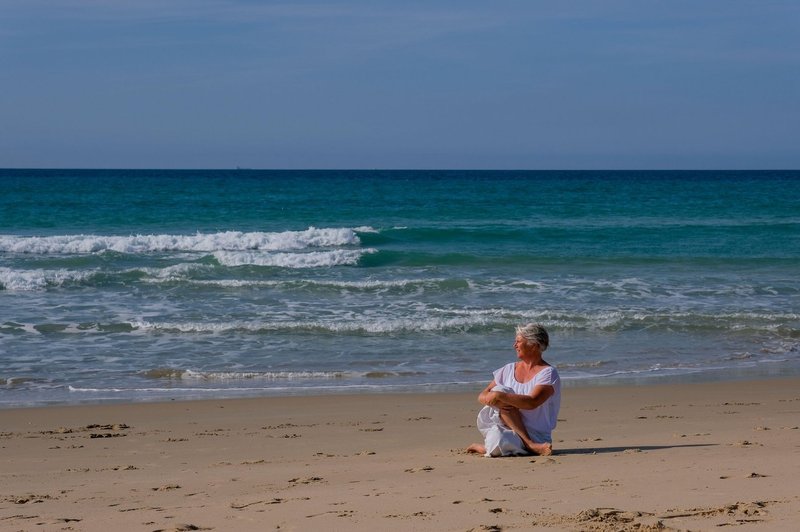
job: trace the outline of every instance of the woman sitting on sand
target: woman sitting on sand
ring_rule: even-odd
[[[479,402],[485,405],[478,415],[478,427],[485,439],[484,444],[472,444],[466,451],[492,456],[527,454],[547,455],[552,454],[552,431],[556,426],[560,403],[560,380],[557,370],[541,358],[550,343],[547,331],[539,324],[532,323],[517,327],[514,346],[519,361],[509,363],[494,372],[494,378],[478,397]]]

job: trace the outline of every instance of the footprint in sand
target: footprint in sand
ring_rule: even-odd
[[[311,476],[313,477],[301,478],[294,478],[289,480],[288,482],[295,485],[302,484],[308,484],[325,481],[322,477]]]
[[[762,444],[746,440],[742,440],[729,445],[740,447],[762,446],[764,446]]]
[[[169,484],[158,487],[152,488],[150,489],[153,491],[169,491],[182,488],[180,487],[182,486],[175,484]]]
[[[425,466],[421,468],[413,468],[405,469],[405,472],[410,473],[414,473],[422,471],[428,472],[434,470],[434,468],[430,466]]]
[[[91,424],[86,426],[83,430],[112,430],[117,431],[132,428],[128,425],[123,423],[118,423],[116,424]]]
[[[170,528],[162,529],[158,529],[152,532],[183,532],[203,530],[212,530],[212,528],[205,527],[201,527],[196,525],[190,524],[179,524],[174,527]]]
[[[230,506],[231,508],[239,510],[255,505],[260,504],[279,504],[285,502],[285,500],[280,498],[274,498],[268,501],[266,500],[260,500],[252,502],[246,503],[231,503]]]
[[[5,497],[4,500],[11,502],[18,505],[32,503],[41,503],[49,499],[53,499],[55,498],[49,495],[43,495],[29,494],[22,496],[15,496]]]

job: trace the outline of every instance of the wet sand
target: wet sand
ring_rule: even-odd
[[[475,427],[478,394],[365,395],[76,406],[0,410],[0,530],[307,530],[315,527],[324,530],[689,530],[793,530],[800,519],[800,378],[762,381],[631,387],[565,388],[553,456],[489,459],[462,451],[480,437]]]

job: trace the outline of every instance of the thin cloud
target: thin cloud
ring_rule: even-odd
[[[383,4],[276,3],[210,0],[188,0],[166,1],[148,0],[126,1],[76,0],[49,1],[45,0],[8,0],[0,9],[0,17],[7,21],[26,20],[25,27],[15,30],[11,23],[5,30],[0,25],[0,34],[25,39],[29,27],[38,28],[41,33],[90,25],[109,25],[134,29],[127,34],[116,34],[105,37],[111,46],[149,47],[198,41],[224,39],[228,42],[244,41],[252,37],[246,31],[239,33],[233,30],[280,32],[296,31],[299,35],[310,32],[335,36],[337,40],[325,43],[327,47],[352,50],[351,46],[369,45],[376,50],[426,42],[447,35],[487,30],[504,25],[507,15],[481,5],[478,9],[449,9],[393,3]],[[170,25],[177,29],[188,29],[202,25],[211,31],[186,32],[180,36],[166,34]],[[91,46],[95,43],[81,44],[82,39],[75,43],[58,42],[58,46]],[[96,40],[105,39],[100,34]]]

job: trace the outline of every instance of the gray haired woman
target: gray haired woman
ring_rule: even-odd
[[[478,401],[485,406],[478,414],[478,427],[484,437],[484,444],[474,443],[466,451],[492,456],[527,454],[552,455],[552,431],[556,426],[560,403],[561,384],[557,370],[541,357],[549,344],[549,335],[543,326],[533,323],[517,327],[514,346],[518,360],[505,365],[494,372],[494,378],[479,395]]]

